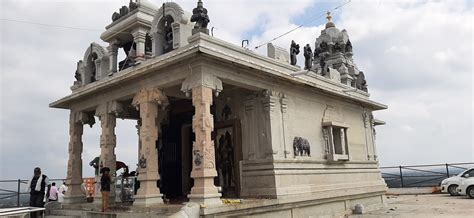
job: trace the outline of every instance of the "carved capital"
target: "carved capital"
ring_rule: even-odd
[[[116,55],[118,54],[118,50],[119,48],[118,44],[112,43],[111,42],[107,48],[107,51],[108,49],[110,55]]]
[[[145,43],[146,37],[147,32],[146,31],[142,29],[139,29],[137,30],[133,32],[132,31],[132,35],[134,39],[134,40],[136,43],[140,42]]]
[[[146,88],[141,90],[135,95],[133,99],[132,104],[134,107],[139,108],[140,104],[147,102],[153,102],[164,107],[166,107],[169,103],[168,99],[166,96],[164,92],[157,88]]]
[[[262,93],[262,101],[263,107],[265,111],[274,111],[275,106],[277,101],[278,101],[279,93],[271,90],[264,90]]]
[[[222,81],[215,76],[211,74],[199,72],[200,73],[194,73],[184,80],[182,84],[181,91],[183,91],[189,98],[189,94],[193,88],[200,86],[203,86],[209,88],[213,90],[216,96],[223,90]]]
[[[100,105],[96,108],[95,115],[100,117],[106,114],[112,114],[116,116],[118,116],[124,113],[125,111],[122,103],[120,103],[116,101],[110,101],[112,102],[107,102]]]

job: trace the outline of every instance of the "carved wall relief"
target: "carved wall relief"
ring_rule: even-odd
[[[307,139],[300,137],[294,137],[293,144],[293,148],[295,157],[298,156],[306,156],[310,157],[310,145]]]

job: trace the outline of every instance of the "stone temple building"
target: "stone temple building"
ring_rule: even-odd
[[[115,173],[116,122],[125,119],[136,120],[139,129],[138,156],[138,167],[140,186],[133,202],[133,207],[146,207],[163,206],[163,199],[184,199],[201,204],[200,214],[204,216],[232,216],[237,215],[295,217],[348,213],[358,204],[370,209],[383,205],[386,187],[378,167],[374,126],[384,123],[373,118],[372,111],[387,109],[386,105],[370,100],[365,78],[354,62],[351,42],[347,31],[338,29],[328,15],[328,22],[313,44],[309,43],[301,50],[305,57],[304,69],[296,65],[299,44],[292,43],[289,51],[271,44],[267,44],[268,56],[263,55],[210,36],[208,25],[212,17],[200,0],[191,14],[174,2],[167,2],[160,6],[141,0],[122,7],[112,15],[112,21],[100,36],[103,42],[84,45],[85,53],[83,59],[78,61],[71,94],[50,104],[54,108],[69,109],[70,134],[67,182],[70,186],[65,197],[65,204],[77,204],[83,201],[81,190],[82,177],[83,125],[94,125],[97,117],[101,126],[100,146],[100,167],[108,167]],[[241,204],[225,205],[221,199],[243,199]],[[123,51],[127,57],[118,61],[118,53]]]

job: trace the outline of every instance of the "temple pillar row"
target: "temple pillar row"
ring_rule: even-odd
[[[157,186],[157,182],[160,178],[158,171],[158,153],[156,145],[158,138],[158,131],[159,123],[157,123],[158,111],[158,106],[166,107],[169,104],[166,96],[159,88],[150,88],[146,89],[143,89],[137,93],[133,99],[132,104],[139,110],[140,114],[141,123],[139,131],[140,144],[139,153],[138,179],[140,182],[140,187],[135,198],[134,206],[148,206],[163,202],[160,190]]]

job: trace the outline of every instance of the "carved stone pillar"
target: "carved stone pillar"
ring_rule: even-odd
[[[264,114],[263,115],[264,119],[263,120],[263,127],[265,135],[265,138],[260,141],[264,142],[261,145],[261,158],[268,159],[275,159],[279,157],[284,157],[284,133],[282,127],[283,118],[282,115],[282,110],[274,110],[281,104],[280,99],[280,93],[270,90],[266,90],[262,92],[261,102],[263,109]]]
[[[147,89],[143,89],[135,95],[131,104],[139,109],[141,121],[140,131],[139,135],[141,144],[141,148],[139,150],[139,168],[138,170],[139,174],[138,179],[140,182],[140,187],[136,196],[135,196],[134,206],[147,206],[163,202],[160,190],[157,186],[157,182],[160,178],[158,171],[158,152],[156,147],[156,143],[158,139],[158,130],[159,124],[156,123],[158,115],[158,105],[164,106],[168,105],[168,99],[162,91],[156,88],[151,88]]]
[[[193,142],[193,148],[192,152],[193,160],[193,166],[191,176],[194,180],[194,185],[191,190],[191,192],[188,196],[190,201],[202,204],[220,204],[220,194],[217,188],[214,184],[214,179],[217,175],[215,159],[215,152],[214,143],[211,137],[212,132],[214,128],[214,121],[210,110],[213,100],[212,92],[215,90],[217,95],[222,89],[222,82],[214,76],[200,72],[194,74],[183,82],[181,90],[188,94],[190,89],[192,90],[192,102],[195,109],[195,114],[192,121],[192,128],[195,135],[195,142]]]
[[[137,60],[144,60],[145,56],[145,50],[146,34],[146,30],[144,29],[139,28],[132,33],[136,47],[136,52]]]
[[[244,159],[253,160],[257,159],[258,150],[257,152],[258,144],[258,127],[256,123],[257,119],[255,117],[255,94],[251,94],[246,97],[244,101],[245,113],[245,123],[246,127],[244,129],[246,137],[243,137],[246,146],[243,147],[244,155]]]
[[[69,120],[69,130],[70,138],[68,150],[69,156],[67,170],[67,179],[66,183],[69,187],[65,195],[64,199],[64,203],[67,204],[79,203],[84,201],[84,196],[81,190],[82,178],[82,155],[83,145],[82,141],[83,129],[83,124],[81,118],[87,116],[80,112],[71,112]]]
[[[114,43],[110,43],[110,44],[107,49],[108,49],[109,54],[110,58],[109,65],[109,70],[108,74],[109,76],[116,72],[117,72],[117,65],[118,59],[117,61],[118,54],[118,50],[119,48],[117,43],[115,41]]]
[[[101,150],[99,164],[99,168],[108,167],[110,170],[110,175],[112,180],[114,180],[116,175],[116,157],[115,153],[116,141],[115,129],[116,125],[116,116],[123,112],[123,107],[119,102],[113,101],[99,105],[96,109],[95,115],[99,117],[101,124],[100,148]],[[111,190],[109,196],[109,202],[115,202],[115,183],[111,183]],[[97,189],[96,193],[95,198],[99,199],[101,198],[100,189],[100,174],[96,180],[97,184]],[[100,204],[101,203],[100,199],[93,202]]]

